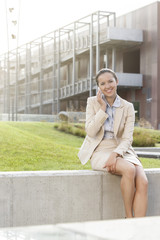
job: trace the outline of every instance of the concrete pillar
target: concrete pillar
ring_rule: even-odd
[[[19,73],[18,75],[19,71],[19,57],[18,48],[16,48],[16,72],[15,87],[15,119],[17,122],[17,118],[18,104],[18,83]],[[12,109],[12,112],[14,112],[14,109]],[[14,99],[11,100],[14,102]],[[14,108],[14,103],[13,106]]]
[[[99,37],[99,32],[100,28],[99,23],[99,10],[97,13],[97,25],[96,40],[96,74],[100,69],[100,52]]]
[[[31,55],[32,48],[31,50],[32,46],[30,42],[28,50],[28,72],[27,87],[27,97],[28,113],[31,113],[31,68],[32,54]]]
[[[76,76],[76,22],[74,22],[73,35],[73,55],[72,59],[73,57],[72,63],[73,61],[73,65],[72,80],[73,91],[72,94],[76,93],[75,92],[75,82],[76,78],[75,80]]]
[[[7,59],[7,107],[8,119],[10,122],[10,61],[9,52],[8,50]]]
[[[28,44],[26,44],[26,51],[25,55],[26,53],[25,58],[25,111],[24,111],[26,115],[28,113],[27,108],[27,89],[28,75]]]
[[[109,65],[108,60],[108,50],[106,50],[104,57],[105,68],[106,67],[107,69]]]
[[[91,15],[90,30],[90,59],[89,64],[90,80],[90,87],[89,96],[92,96],[93,94],[93,89],[92,91],[93,85],[93,15]]]
[[[7,113],[7,106],[6,102],[7,98],[7,75],[5,72],[4,77],[4,84],[3,99],[3,103],[4,101],[3,108],[3,113]],[[7,54],[5,54],[4,65],[5,70],[7,66]]]
[[[112,48],[112,70],[115,71],[116,71],[116,49],[114,48]]]
[[[131,89],[131,102],[135,102],[135,89]]]
[[[60,109],[60,101],[59,97],[61,96],[59,96],[60,86],[60,62],[61,64],[60,59],[60,39],[61,41],[60,36],[60,28],[58,31],[58,60],[57,69],[58,67],[57,72],[57,113],[59,113]]]
[[[41,37],[41,42],[39,46],[40,48],[40,74],[39,89],[40,99],[40,103],[39,114],[42,114],[43,97],[42,93],[43,89],[42,83],[43,79],[43,56],[44,52],[43,45],[43,37]]]

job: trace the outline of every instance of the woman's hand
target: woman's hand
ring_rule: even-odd
[[[106,104],[104,100],[102,98],[102,93],[100,89],[99,89],[97,93],[97,100],[101,106],[101,109],[104,111],[106,111]]]
[[[106,164],[105,164],[103,168],[106,168],[108,172],[112,173],[113,175],[116,171],[116,165],[118,154],[116,152],[112,152],[108,159]]]

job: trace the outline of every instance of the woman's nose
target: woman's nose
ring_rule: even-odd
[[[109,84],[105,84],[105,88],[107,89],[111,86]]]

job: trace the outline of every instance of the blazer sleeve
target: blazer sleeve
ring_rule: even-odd
[[[131,145],[133,140],[134,122],[135,122],[135,115],[134,108],[132,103],[130,103],[127,111],[127,117],[125,123],[124,130],[118,146],[114,151],[115,152],[121,155],[122,156],[125,154]]]
[[[104,124],[105,120],[108,118],[108,114],[107,114],[101,109],[99,109],[96,113],[96,111],[94,107],[95,103],[95,99],[92,98],[92,97],[87,99],[86,116],[86,122],[85,126],[86,132],[89,137],[95,137],[100,130]]]

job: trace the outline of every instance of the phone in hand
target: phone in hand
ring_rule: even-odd
[[[98,86],[98,90],[100,90],[101,96],[102,98],[103,94],[99,87]]]

